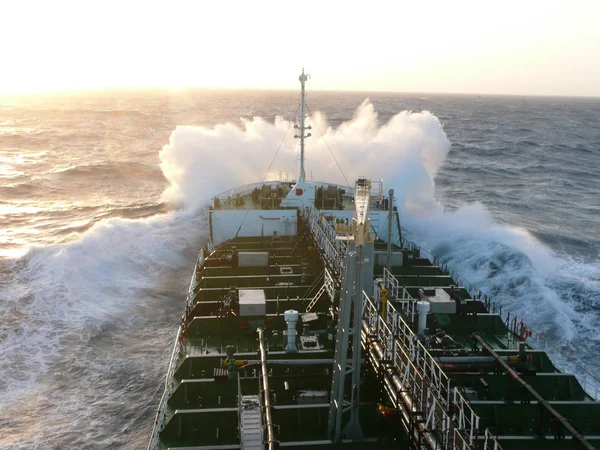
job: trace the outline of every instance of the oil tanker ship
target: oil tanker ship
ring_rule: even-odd
[[[304,164],[305,139],[310,135],[305,119],[305,88],[307,74],[300,74],[301,100],[296,127],[300,150],[300,169],[296,182],[272,181],[236,187],[215,197],[207,213],[211,240],[198,256],[168,367],[164,392],[157,411],[149,450],[234,450],[332,448],[455,449],[592,449],[600,447],[600,402],[585,378],[560,371],[540,344],[540,338],[522,322],[450,271],[438,258],[403,237],[393,189],[385,189],[382,181],[360,176],[352,186],[306,180]]]

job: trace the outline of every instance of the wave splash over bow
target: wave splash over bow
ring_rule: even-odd
[[[330,151],[334,152],[351,185],[356,177],[367,174],[385,179],[388,185],[394,185],[403,193],[407,204],[422,207],[434,202],[434,178],[451,147],[437,118],[428,112],[418,113],[402,112],[393,117],[387,124],[379,126],[374,106],[367,99],[355,112],[353,119],[334,128],[329,125],[325,116],[318,113],[311,118],[313,136],[307,140],[306,159],[307,177],[315,180],[347,184]],[[214,194],[237,186],[262,180],[275,152],[281,144],[281,149],[266,180],[279,179],[279,172],[288,171],[297,166],[297,142],[290,122],[277,116],[272,124],[261,118],[256,117],[251,120],[242,120],[242,127],[228,123],[209,128],[187,126],[178,128],[172,133],[169,144],[164,147],[160,154],[162,171],[171,184],[164,194],[164,200],[183,204],[188,207],[206,203]]]

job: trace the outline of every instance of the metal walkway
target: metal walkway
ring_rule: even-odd
[[[366,352],[366,358],[383,377],[384,389],[397,410],[401,412],[404,424],[410,438],[420,445],[433,449],[478,449],[479,418],[469,404],[456,387],[452,388],[448,377],[435,361],[394,307],[391,302],[386,302],[385,320],[373,300],[363,292],[363,347]],[[490,439],[489,446],[485,443],[483,449],[494,448]]]
[[[243,395],[241,398],[241,404],[239,421],[241,448],[245,450],[263,450],[263,426],[259,399],[259,395]]]

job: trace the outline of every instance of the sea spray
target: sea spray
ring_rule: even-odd
[[[47,373],[53,362],[63,349],[65,341],[83,340],[96,325],[108,326],[112,320],[126,316],[140,307],[135,302],[143,293],[152,288],[153,283],[178,268],[191,263],[187,249],[200,247],[206,237],[205,215],[193,210],[182,210],[137,220],[114,218],[100,221],[76,240],[68,243],[33,248],[15,263],[13,274],[1,296],[0,311],[5,318],[0,349],[0,389],[3,405],[17,401],[27,392],[34,393],[39,379]],[[182,283],[180,296],[184,295],[186,283]]]
[[[421,208],[435,202],[433,180],[451,146],[437,118],[428,112],[417,113],[403,112],[392,117],[387,124],[379,127],[377,115],[372,104],[367,99],[355,112],[353,119],[335,128],[329,126],[325,116],[317,113],[307,122],[312,125],[312,136],[307,143],[306,165],[308,174],[315,180],[347,184],[362,175],[384,179],[389,187],[394,186],[407,203]],[[240,185],[261,181],[280,145],[281,149],[266,179],[275,179],[281,171],[288,171],[295,166],[297,155],[293,129],[288,121],[278,117],[271,123],[261,118],[242,120],[242,127],[229,122],[212,128],[198,127],[178,127],[172,134],[169,142],[160,153],[161,167],[166,178],[170,183],[163,196],[164,200],[191,206],[205,204],[215,194]],[[332,152],[339,161],[344,174],[339,171]]]
[[[554,330],[555,337],[568,341],[574,336],[574,326],[572,320],[576,315],[571,307],[560,299],[556,293],[548,287],[546,281],[555,276],[558,263],[556,256],[532,235],[522,228],[497,223],[482,205],[475,203],[451,212],[436,211],[426,217],[406,216],[405,221],[412,237],[424,247],[441,257],[442,261],[453,269],[463,274],[464,278],[478,287],[503,307],[504,319],[508,311],[541,331]]]

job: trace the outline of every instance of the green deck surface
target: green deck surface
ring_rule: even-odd
[[[326,330],[331,324],[329,313],[331,302],[325,294],[314,307],[319,319],[309,325],[319,338],[321,350],[290,355],[283,352],[286,339],[283,312],[290,308],[303,312],[315,293],[310,287],[322,284],[323,265],[315,251],[305,244],[297,246],[294,239],[240,238],[219,247],[196,273],[198,278],[193,307],[187,319],[187,338],[177,361],[172,384],[173,390],[167,404],[165,425],[160,434],[160,449],[211,446],[228,446],[239,449],[238,407],[239,395],[259,395],[258,367],[251,364],[240,370],[239,393],[237,380],[228,380],[223,374],[226,346],[233,346],[238,360],[259,361],[256,328],[264,327],[267,335],[270,386],[273,393],[273,419],[282,448],[379,448],[408,449],[409,445],[396,416],[383,418],[378,412],[378,404],[387,402],[378,377],[366,366],[360,414],[362,427],[367,440],[363,443],[332,445],[327,435],[331,364],[317,364],[306,366],[278,366],[276,360],[315,359],[333,360],[333,342],[327,340]],[[479,448],[483,448],[483,437],[486,427],[491,430],[504,450],[569,449],[577,447],[568,434],[566,439],[554,439],[561,432],[548,412],[525,392],[515,380],[493,361],[478,366],[456,365],[447,371],[452,387],[457,386],[480,418]],[[519,339],[510,332],[500,315],[487,313],[482,303],[474,299],[448,275],[425,259],[406,256],[403,267],[393,267],[391,272],[412,297],[417,298],[421,287],[440,287],[459,296],[468,314],[429,314],[427,326],[431,333],[441,330],[451,336],[457,349],[430,348],[431,355],[440,358],[456,356],[490,357],[471,337],[475,332],[502,357],[518,355]],[[575,376],[561,373],[545,352],[526,347],[527,362],[511,362],[511,367],[598,449],[600,443],[600,404],[587,395]],[[267,316],[255,317],[219,316],[219,301],[231,287],[264,289],[267,300]],[[270,251],[269,267],[233,267],[227,257],[232,248],[245,251]],[[317,403],[300,404],[299,393],[305,390],[324,392]],[[281,274],[281,266],[290,266],[291,273]],[[381,276],[383,268],[375,267],[375,276]],[[308,447],[299,443],[313,441]],[[298,325],[301,332],[303,324],[301,320]],[[404,317],[411,327],[410,318]]]

